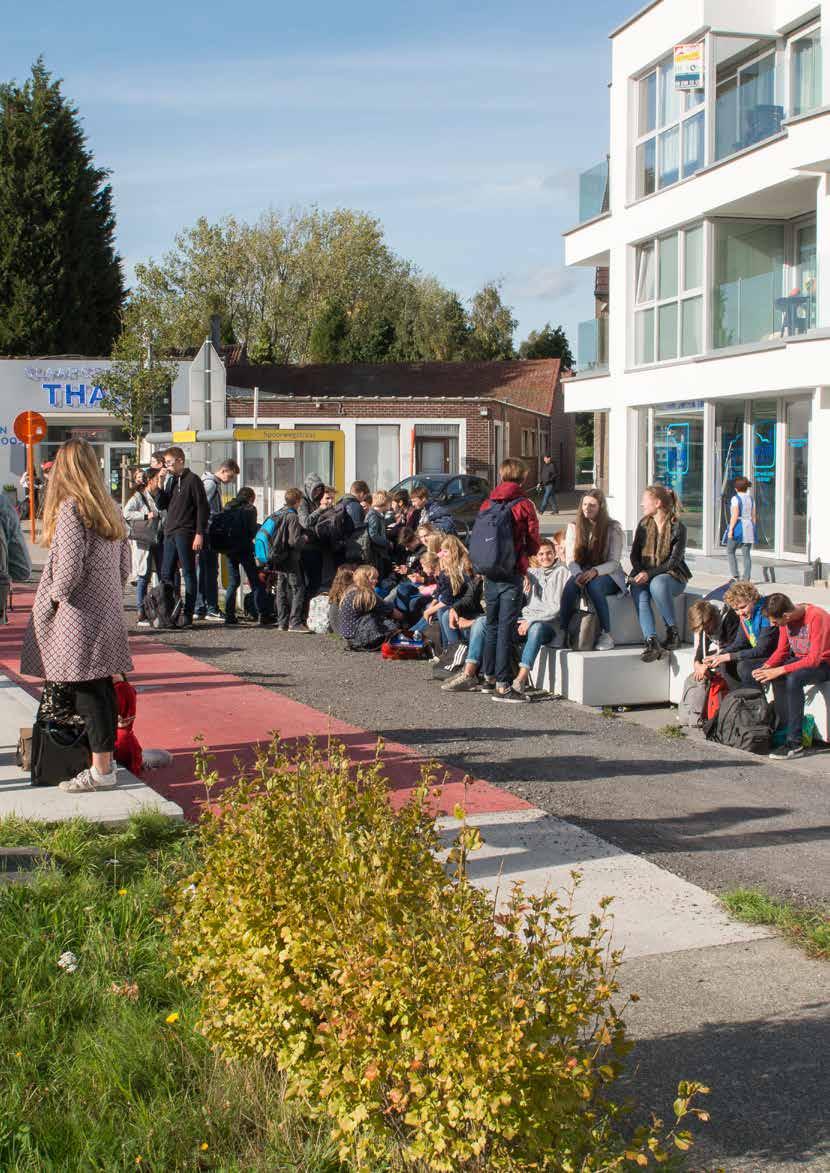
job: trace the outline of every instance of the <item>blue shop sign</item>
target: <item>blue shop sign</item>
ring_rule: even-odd
[[[45,382],[40,385],[44,391],[48,393],[50,407],[81,408],[91,408],[96,406],[103,400],[105,392],[99,384],[88,386],[84,383],[73,384],[71,383]]]

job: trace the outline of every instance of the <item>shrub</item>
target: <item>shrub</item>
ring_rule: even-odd
[[[602,1169],[666,1158],[656,1127],[623,1135],[621,1110],[606,1097],[628,1047],[623,1024],[611,1002],[617,958],[607,950],[604,911],[579,930],[569,899],[527,897],[516,887],[505,912],[497,917],[490,899],[466,879],[466,854],[481,844],[476,830],[464,824],[451,856],[452,876],[437,862],[438,841],[429,807],[433,779],[426,775],[414,798],[396,815],[391,810],[380,761],[355,768],[339,744],[322,752],[311,744],[290,754],[275,741],[201,825],[201,866],[176,902],[174,947],[185,981],[201,989],[200,1029],[230,1057],[271,1058],[284,1074],[289,1095],[305,1100],[309,1111],[328,1118],[342,1158],[365,1170],[376,1166],[438,1170]],[[688,1085],[675,1106],[681,1116],[698,1085]],[[688,1133],[672,1134],[679,1148],[689,1147]],[[202,775],[210,783],[209,764],[202,760]]]

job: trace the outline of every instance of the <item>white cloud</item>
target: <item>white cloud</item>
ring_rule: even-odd
[[[577,291],[581,284],[581,275],[578,270],[557,266],[538,266],[512,278],[506,285],[506,292],[509,297],[525,299],[536,299],[552,301],[565,297]]]

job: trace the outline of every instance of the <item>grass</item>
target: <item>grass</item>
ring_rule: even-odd
[[[830,908],[800,908],[786,902],[774,900],[761,890],[740,888],[725,894],[720,898],[728,911],[738,919],[747,923],[773,926],[813,957],[830,961]]]
[[[38,845],[50,851],[53,863],[38,870],[31,885],[0,885],[0,1169],[12,1173],[76,1170],[221,1170],[226,1173],[304,1169],[310,1173],[333,1173],[341,1168],[325,1133],[282,1098],[279,1079],[261,1063],[226,1064],[194,1029],[196,1000],[171,973],[164,923],[169,889],[185,884],[194,860],[193,829],[149,813],[133,819],[127,827],[110,831],[79,821],[50,826],[12,820],[0,821],[0,846]],[[78,959],[74,973],[59,967],[58,960],[67,951]]]
[[[659,728],[657,732],[663,736],[670,739],[681,739],[686,736],[685,732],[680,726],[669,723]]]

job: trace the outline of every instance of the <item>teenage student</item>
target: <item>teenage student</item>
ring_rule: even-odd
[[[197,590],[196,558],[204,548],[209,516],[209,508],[205,489],[202,479],[186,467],[185,452],[179,447],[172,447],[165,452],[164,463],[166,479],[156,498],[158,510],[167,512],[164,519],[164,548],[160,576],[161,582],[173,587],[177,567],[181,570],[185,585],[184,611],[181,626],[192,626],[196,606]]]
[[[721,641],[720,648],[706,659],[709,667],[716,668],[730,665],[744,687],[752,687],[757,685],[753,675],[754,671],[763,666],[776,650],[779,636],[778,630],[770,621],[767,611],[767,600],[762,598],[757,590],[750,582],[735,582],[725,593],[724,601],[730,613],[735,613],[738,621],[731,639]]]
[[[734,482],[735,492],[730,503],[730,517],[726,533],[727,556],[730,574],[733,580],[738,580],[737,551],[741,548],[743,555],[743,580],[749,581],[751,577],[751,550],[755,539],[756,517],[756,509],[754,499],[750,493],[751,483],[746,477],[736,477]]]
[[[562,594],[560,630],[557,646],[563,646],[571,617],[578,605],[582,590],[586,592],[597,615],[600,631],[595,646],[597,650],[609,650],[615,647],[610,631],[611,624],[607,597],[626,591],[625,576],[620,562],[623,546],[623,533],[619,523],[609,517],[605,496],[598,488],[591,488],[582,497],[575,522],[568,525],[566,532],[566,548],[565,557],[571,577]]]
[[[803,754],[802,731],[804,704],[804,687],[811,685],[820,685],[830,681],[830,614],[821,607],[807,604],[795,604],[784,594],[776,593],[767,597],[767,616],[779,635],[777,648],[764,665],[754,671],[753,676],[761,684],[772,683],[779,726],[786,727],[786,743],[773,749],[769,756],[778,759],[791,759]]]
[[[569,571],[566,565],[557,562],[554,542],[542,538],[533,566],[529,568],[524,587],[525,602],[518,625],[518,636],[524,640],[518,672],[511,689],[520,697],[528,697],[529,676],[541,647],[552,642],[556,633],[556,623],[560,616],[561,602],[565,586],[569,580]]]
[[[722,612],[712,603],[703,599],[698,599],[689,607],[687,621],[694,638],[693,677],[699,681],[711,678],[712,670],[718,666],[715,662],[722,647],[734,638],[738,628],[737,615],[731,607],[725,607]],[[725,669],[724,675],[729,674],[731,686],[737,683],[737,672],[733,669]]]
[[[672,651],[681,645],[675,618],[675,600],[684,592],[691,573],[685,561],[687,534],[686,528],[679,518],[680,503],[674,491],[657,483],[645,489],[641,501],[642,517],[636,529],[630,555],[632,568],[630,578],[631,592],[645,644],[641,659],[646,662],[659,660],[665,651]],[[666,626],[666,637],[662,643],[658,643],[652,607],[653,599]]]

